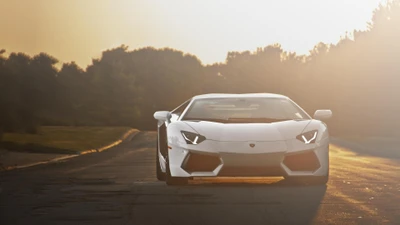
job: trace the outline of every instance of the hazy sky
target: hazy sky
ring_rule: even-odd
[[[103,50],[125,44],[132,49],[148,46],[161,47],[170,47],[194,54],[205,64],[224,61],[228,51],[254,50],[275,43],[280,43],[285,50],[295,51],[299,54],[306,54],[317,42],[335,43],[348,31],[359,29],[364,30],[380,0],[188,0],[0,0],[0,49],[5,48],[8,52],[20,51],[32,54],[47,52],[63,62],[75,61],[83,67],[90,63],[93,57],[98,57]]]

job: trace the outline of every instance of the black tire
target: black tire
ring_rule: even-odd
[[[168,149],[167,138],[166,127],[165,122],[163,125],[159,127],[158,132],[158,138],[159,142],[158,143],[160,144],[159,149],[160,152],[163,157],[166,158],[168,154]]]
[[[167,158],[166,169],[166,184],[171,186],[182,185],[187,185],[189,179],[186,177],[172,177],[170,172],[170,168],[168,159]]]
[[[161,170],[159,158],[158,146],[158,142],[157,140],[156,156],[156,175],[158,180],[161,181],[165,181],[166,177],[166,174]]]
[[[293,177],[287,176],[285,177],[285,181],[291,184],[302,184],[321,185],[326,185],[329,180],[329,175],[325,176],[307,176],[301,177],[303,176]]]

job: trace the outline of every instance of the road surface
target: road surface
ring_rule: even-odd
[[[153,225],[174,224],[216,224],[220,225],[251,224],[336,224],[340,225],[351,224],[400,224],[400,161],[391,159],[360,155],[336,146],[331,146],[331,177],[327,186],[295,186],[286,184],[280,178],[228,179],[196,179],[187,187],[170,187],[155,179],[155,132],[142,132],[131,141],[104,152],[80,156],[66,161],[19,170],[0,174],[1,191],[0,196],[0,225],[29,224],[75,224],[108,224],[117,225],[122,224]]]

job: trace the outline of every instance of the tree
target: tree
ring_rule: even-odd
[[[73,62],[64,64],[59,72],[54,66],[57,61],[54,57],[43,53],[32,57],[22,53],[12,53],[6,58],[4,49],[0,51],[0,131],[15,132],[21,131],[36,132],[38,125],[88,125],[131,126],[141,129],[155,129],[154,112],[158,110],[171,110],[184,101],[197,94],[214,92],[222,93],[275,92],[287,95],[296,101],[311,114],[318,108],[332,108],[334,116],[329,125],[332,134],[352,133],[367,135],[399,135],[400,120],[396,120],[400,112],[400,107],[396,104],[400,99],[400,66],[399,62],[400,54],[400,1],[396,0],[381,6],[374,12],[368,30],[349,33],[336,44],[318,43],[307,56],[284,51],[279,44],[258,48],[254,51],[228,52],[225,62],[204,66],[196,56],[168,48],[158,49],[150,47],[133,50],[124,45],[105,51],[85,69],[80,68]]]

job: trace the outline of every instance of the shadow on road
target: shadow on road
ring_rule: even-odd
[[[204,179],[192,181],[190,185],[179,187],[174,187],[166,186],[162,183],[140,188],[142,193],[141,198],[135,201],[135,214],[139,217],[137,222],[147,224],[165,224],[165,218],[168,217],[171,224],[180,224],[192,218],[197,218],[189,224],[261,224],[266,222],[269,224],[310,224],[316,215],[327,190],[326,185],[297,185],[288,183],[283,180],[255,179],[231,179],[220,178],[216,179]],[[154,214],[160,215],[159,219],[149,214],[149,206]]]

